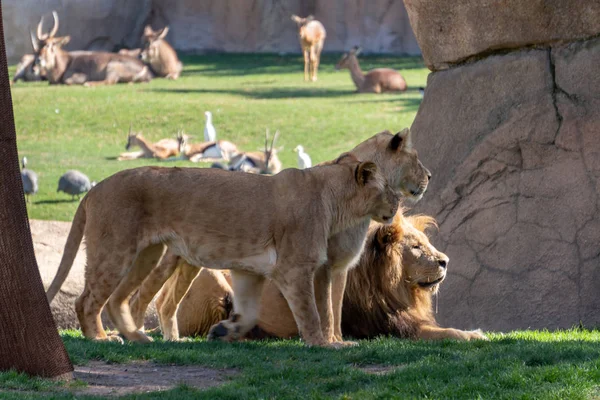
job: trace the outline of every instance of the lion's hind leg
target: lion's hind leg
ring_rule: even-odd
[[[264,276],[243,271],[236,270],[232,270],[231,275],[232,287],[234,295],[233,302],[233,313],[228,320],[224,320],[213,326],[209,331],[208,338],[210,340],[236,341],[241,339],[257,324],[259,317],[260,305],[260,301],[262,290],[265,280]]]
[[[91,290],[86,279],[84,290],[75,303],[75,308],[82,332],[85,337],[93,340],[102,341],[116,341],[121,343],[124,341],[116,335],[108,335],[103,327],[101,317],[101,312],[110,294],[103,291],[95,296]]]
[[[131,313],[129,301],[134,292],[139,288],[143,281],[156,266],[162,258],[166,248],[164,244],[160,243],[151,245],[140,251],[137,255],[131,267],[110,297],[107,307],[111,319],[121,334],[131,341],[140,342],[152,342],[150,338],[138,329]]]

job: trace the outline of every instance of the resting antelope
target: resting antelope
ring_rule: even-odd
[[[309,81],[309,74],[312,81],[317,81],[317,73],[320,60],[320,56],[326,36],[326,32],[324,26],[311,15],[305,18],[294,15],[290,18],[297,23],[299,30],[299,38],[304,57],[304,80]]]
[[[360,52],[360,48],[356,46],[348,53],[343,56],[336,66],[336,71],[345,68],[349,69],[353,81],[359,93],[379,93],[393,91],[405,91],[407,88],[406,82],[400,73],[392,69],[386,68],[379,68],[373,69],[364,74],[361,69],[357,57]]]
[[[237,155],[231,159],[228,166],[224,166],[220,164],[213,164],[213,167],[217,167],[234,171],[241,171],[262,174],[276,174],[282,170],[282,164],[277,155],[277,152],[281,150],[281,148],[275,150],[274,145],[279,136],[279,131],[277,131],[271,141],[270,147],[268,146],[269,138],[269,133],[267,129],[265,136],[265,147],[264,151],[250,152],[244,152]]]
[[[117,158],[119,161],[126,160],[130,160],[142,158],[149,158],[166,159],[179,154],[179,135],[177,139],[162,139],[156,143],[152,143],[143,137],[140,132],[132,132],[131,125],[130,127],[125,148],[125,149],[130,151],[131,147],[137,146],[141,148],[141,151],[123,153]]]
[[[154,31],[150,25],[146,25],[142,38],[143,46],[140,56],[142,60],[150,66],[155,75],[174,80],[178,78],[182,70],[182,64],[175,51],[165,39],[169,29],[168,25],[161,30]]]
[[[148,67],[139,60],[129,56],[114,53],[86,51],[77,51],[69,52],[62,49],[70,40],[70,36],[55,37],[59,25],[58,16],[53,12],[55,19],[54,26],[49,34],[42,35],[41,28],[38,24],[37,38],[40,45],[39,64],[46,73],[47,77],[51,84],[63,83],[68,85],[75,84],[83,84],[87,86],[107,84],[114,84],[120,82],[146,82],[151,80],[152,74]]]
[[[33,46],[34,54],[26,54],[22,56],[16,68],[15,75],[11,81],[11,85],[20,80],[26,81],[37,81],[46,80],[46,77],[36,61],[38,59],[39,51],[39,45],[34,33],[30,31],[32,46]]]
[[[207,162],[224,160],[228,161],[233,157],[240,153],[236,145],[228,141],[224,140],[212,141],[193,144],[188,143],[190,136],[183,134],[179,134],[178,137],[179,147],[179,151],[182,158],[195,162]]]

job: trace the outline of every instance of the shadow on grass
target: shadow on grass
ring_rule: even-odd
[[[182,56],[181,59],[185,66],[182,76],[199,74],[209,76],[238,76],[258,74],[276,74],[303,73],[303,58],[300,54],[296,55],[258,54],[209,54],[201,56]],[[364,71],[379,67],[385,67],[399,70],[418,69],[425,68],[421,56],[408,56],[370,55],[360,57],[361,66]],[[322,54],[319,71],[333,71],[335,65],[341,57],[342,53]]]
[[[292,87],[288,88],[262,88],[236,89],[193,89],[171,88],[161,88],[145,89],[142,91],[151,92],[161,92],[166,93],[189,94],[215,93],[236,95],[254,99],[274,99],[297,98],[306,98],[317,97],[326,98],[346,96],[356,94],[355,91],[339,89],[315,88],[305,88]]]
[[[75,199],[62,199],[44,200],[38,201],[32,204],[53,204],[68,203],[72,203],[77,202],[80,200],[77,198],[73,198]]]

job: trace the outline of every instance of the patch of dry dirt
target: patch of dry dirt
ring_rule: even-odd
[[[171,389],[180,384],[184,384],[195,388],[202,389],[219,385],[223,383],[230,377],[237,374],[237,370],[225,369],[214,369],[198,366],[161,365],[146,361],[142,361],[125,364],[109,364],[99,361],[91,361],[86,366],[75,366],[74,378],[87,383],[87,387],[74,390],[78,394],[108,396],[112,395],[119,396],[135,393],[142,393],[167,390]]]

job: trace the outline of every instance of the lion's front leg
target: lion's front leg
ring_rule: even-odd
[[[435,326],[426,326],[428,325],[420,327],[419,339],[434,340],[449,339],[453,339],[465,341],[476,340],[489,340],[481,330],[465,331],[452,328],[443,328]]]
[[[239,270],[231,270],[231,274],[232,288],[234,293],[233,304],[233,310],[234,312],[228,320],[224,320],[211,327],[208,336],[208,340],[236,341],[243,338],[257,323],[259,318],[260,302],[263,287],[265,280],[263,276]]]
[[[320,267],[315,276],[314,281],[316,306],[317,306],[321,324],[321,328],[323,336],[328,342],[335,342],[337,341],[334,334],[334,319],[332,301],[332,288],[331,269],[327,265]]]
[[[341,326],[343,301],[348,271],[344,269],[344,270],[334,272],[332,280],[332,296],[333,318],[333,322],[334,336],[336,341],[342,342],[343,340],[342,330]]]

